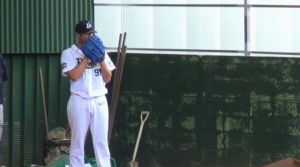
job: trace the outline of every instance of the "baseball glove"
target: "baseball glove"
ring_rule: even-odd
[[[105,52],[105,48],[102,41],[98,36],[94,35],[93,36],[84,42],[81,48],[81,49],[83,53],[90,61],[100,63],[104,60]]]

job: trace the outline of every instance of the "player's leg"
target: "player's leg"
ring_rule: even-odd
[[[3,114],[3,104],[0,104],[0,142],[1,142],[3,127],[4,123]]]
[[[109,118],[108,112],[108,108],[107,101],[105,96],[97,98],[94,99],[94,101],[93,105],[94,111],[92,113],[90,128],[93,140],[93,143],[96,160],[99,167],[109,167],[111,166],[110,161],[110,154],[107,137],[108,139],[108,116]]]
[[[71,95],[69,100],[67,109],[68,115],[68,120],[70,125],[71,131],[71,136],[70,157],[70,167],[83,167],[84,165],[84,152],[85,140],[90,120],[90,114],[88,110],[88,100],[84,99],[79,96],[75,95]]]
[[[2,137],[3,125],[4,125],[4,121],[3,117],[4,119],[3,114],[3,104],[0,104],[0,161],[2,157],[2,152],[1,148],[2,150],[1,146],[2,142],[1,144],[2,139],[1,141]]]

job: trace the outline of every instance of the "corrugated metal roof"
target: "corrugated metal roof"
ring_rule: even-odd
[[[1,0],[0,3],[0,47],[0,53],[48,53],[59,52],[70,45],[75,41],[74,30],[74,25],[82,18],[93,20],[93,0],[48,0],[44,1],[38,0]]]

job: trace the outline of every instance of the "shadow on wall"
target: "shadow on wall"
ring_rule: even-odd
[[[235,57],[183,55],[163,55],[127,54],[116,116],[111,145],[112,154],[118,161],[121,166],[126,164],[131,158],[139,125],[139,112],[146,109],[152,113],[145,127],[141,141],[137,159],[142,166],[180,167],[185,166],[193,167],[204,166],[262,166],[283,158],[293,156],[298,157],[300,130],[299,110],[299,83],[300,60],[295,58],[247,57]]]

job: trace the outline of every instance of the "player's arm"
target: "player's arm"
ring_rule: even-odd
[[[8,79],[8,76],[6,66],[3,59],[2,55],[0,55],[0,67],[2,67],[2,70],[1,68],[3,75],[2,76],[2,80],[5,81],[9,80]]]
[[[100,62],[100,67],[102,74],[103,79],[106,83],[110,82],[112,75],[112,74],[111,70],[110,70],[104,60],[101,64]]]
[[[80,63],[73,69],[71,70],[66,73],[70,79],[75,80],[76,80],[80,79],[84,72],[89,62],[89,61],[85,56]]]

